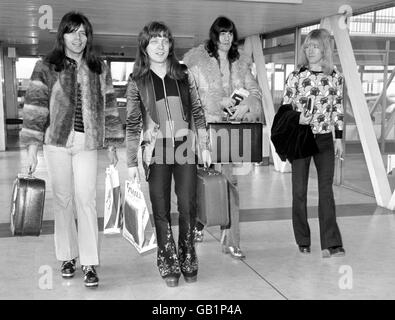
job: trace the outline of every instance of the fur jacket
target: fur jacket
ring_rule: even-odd
[[[32,74],[28,88],[26,92],[23,110],[23,124],[21,132],[21,143],[28,145],[34,144],[39,145],[46,144],[63,147],[68,147],[72,136],[77,96],[78,76],[81,87],[82,110],[85,136],[85,150],[92,150],[111,145],[121,145],[124,141],[125,133],[119,116],[110,71],[103,62],[101,75],[94,73],[84,64],[77,70],[76,61],[67,58],[65,68],[59,72],[55,71],[55,66],[42,60],[37,62]]]
[[[222,98],[228,96],[224,91],[218,62],[216,58],[210,56],[203,44],[188,51],[185,55],[183,61],[188,67],[194,75],[198,90],[206,116],[207,122],[216,121],[222,120],[223,111],[220,102]],[[243,88],[249,91],[250,96],[241,103],[249,105],[249,112],[253,113],[257,121],[262,121],[263,112],[261,103],[262,99],[260,89],[250,70],[250,66],[251,62],[248,56],[240,52],[240,56],[238,60],[234,61],[231,65],[231,79],[230,88],[231,92],[236,89]]]

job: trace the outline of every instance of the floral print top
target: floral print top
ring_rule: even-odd
[[[342,138],[343,124],[344,115],[343,112],[343,89],[344,77],[335,69],[330,76],[321,72],[311,71],[304,66],[299,70],[293,71],[288,77],[286,81],[283,98],[283,104],[292,104],[295,110],[301,112],[313,112],[313,117],[310,124],[312,128],[313,134],[322,134],[332,132],[333,128],[335,131],[335,138]],[[311,103],[308,103],[310,98]]]

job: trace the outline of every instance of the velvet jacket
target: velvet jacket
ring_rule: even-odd
[[[192,72],[196,81],[198,90],[208,123],[209,122],[221,121],[223,111],[220,102],[222,98],[227,96],[223,87],[220,69],[217,59],[210,56],[203,44],[188,51],[185,55],[183,61]],[[239,58],[230,65],[230,88],[231,92],[236,89],[243,88],[249,91],[250,95],[241,103],[249,105],[249,112],[253,113],[257,121],[263,121],[262,98],[260,89],[250,70],[251,61],[248,56],[241,52]]]
[[[279,156],[282,161],[289,160],[290,163],[294,160],[304,158],[313,155],[319,151],[310,125],[300,125],[299,122],[300,112],[293,110],[292,104],[284,104],[278,110],[274,118],[271,130],[271,139]]]
[[[134,167],[138,166],[137,154],[140,141],[141,132],[143,129],[143,139],[142,146],[144,146],[143,157],[143,165],[146,170],[149,166],[159,129],[159,121],[157,111],[152,77],[149,73],[142,78],[134,80],[131,75],[129,76],[126,94],[127,98],[127,117],[126,121],[127,155],[127,163],[128,167]],[[208,135],[206,129],[205,117],[192,74],[187,70],[184,79],[176,81],[182,105],[183,119],[188,122],[189,128],[197,134],[200,150],[209,150],[209,144]],[[148,152],[144,152],[145,150],[149,150]]]
[[[106,65],[102,63],[102,71],[100,75],[89,70],[86,64],[82,64],[78,72],[75,60],[67,58],[65,68],[61,72],[54,71],[56,66],[40,59],[35,65],[28,88],[26,92],[23,110],[23,126],[20,134],[22,143],[26,145],[34,144],[38,145],[47,144],[67,148],[70,134],[73,130],[78,85],[77,74],[79,72],[81,88],[82,110],[85,134],[85,150],[93,150],[110,145],[121,145],[124,141],[125,133],[119,116],[110,72]]]

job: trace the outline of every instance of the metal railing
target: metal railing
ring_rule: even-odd
[[[350,34],[365,34],[388,35],[395,35],[395,7],[390,8],[353,16],[350,19]],[[309,26],[301,29],[302,34],[306,34],[312,30],[319,28],[319,24]]]

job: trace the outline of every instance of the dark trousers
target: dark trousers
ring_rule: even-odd
[[[318,190],[319,200],[318,211],[320,234],[321,249],[336,246],[342,246],[341,234],[336,221],[336,210],[332,187],[334,172],[334,146],[332,133],[316,135],[316,141],[319,152],[313,156],[314,162],[317,170],[318,182]],[[307,190],[311,157],[300,159],[292,161],[292,194],[293,198],[292,207],[292,219],[295,238],[298,245],[310,246],[311,242],[310,234],[310,230],[307,217]]]
[[[197,274],[198,268],[198,261],[194,245],[194,237],[192,232],[196,222],[196,185],[197,173],[196,164],[176,164],[152,164],[150,167],[149,190],[156,230],[158,248],[157,259],[157,263],[161,277],[174,276],[179,277],[182,273],[187,276],[193,276]],[[171,220],[170,213],[171,203],[170,201],[172,176],[174,178],[175,190],[179,215],[179,228],[178,251],[176,247],[171,227]]]

